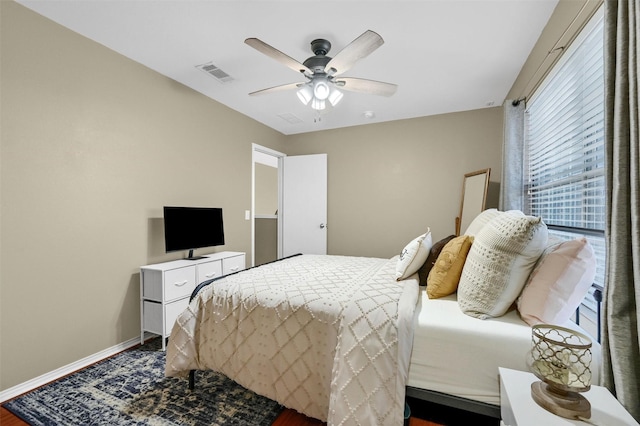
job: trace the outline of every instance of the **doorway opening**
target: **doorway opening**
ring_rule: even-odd
[[[252,246],[251,265],[255,266],[275,260],[281,257],[281,222],[278,218],[281,211],[282,159],[287,155],[256,144],[252,144],[252,203],[251,240]]]

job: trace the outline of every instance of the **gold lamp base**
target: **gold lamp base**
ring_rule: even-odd
[[[581,418],[591,418],[591,406],[588,400],[583,396],[576,392],[565,391],[559,390],[541,381],[537,381],[531,384],[531,393],[532,397],[536,403],[545,409],[559,416],[570,419]]]

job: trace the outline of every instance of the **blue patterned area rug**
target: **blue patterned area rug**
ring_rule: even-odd
[[[194,391],[188,390],[188,379],[164,378],[165,352],[160,350],[160,339],[158,338],[140,347],[123,352],[71,375],[46,385],[5,404],[5,408],[32,425],[203,425],[270,425],[283,409],[279,404],[249,391],[222,375],[212,372],[198,372]]]

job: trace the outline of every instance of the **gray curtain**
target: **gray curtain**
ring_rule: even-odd
[[[640,183],[639,100],[638,71],[640,60],[638,55],[640,28],[640,2],[636,0],[606,0],[605,5],[605,94],[606,196],[606,227],[605,232],[607,251],[603,324],[603,365],[602,376],[604,383],[636,420],[640,421],[640,350],[638,312],[640,305]]]
[[[525,175],[523,163],[524,161],[524,117],[525,105],[524,101],[515,102],[511,100],[506,100],[503,107],[504,113],[504,129],[502,159],[502,169],[499,202],[498,208],[503,211],[508,210],[524,210],[524,201],[523,180]]]

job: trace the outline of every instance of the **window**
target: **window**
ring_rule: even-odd
[[[603,16],[602,7],[567,50],[527,104],[525,112],[525,210],[528,214],[541,216],[549,228],[550,233],[564,239],[568,239],[583,235],[589,240],[597,256],[597,272],[595,283],[601,289],[604,283],[605,253],[604,235],[605,215],[604,136],[604,97]],[[595,312],[596,306],[592,289],[583,304]]]

